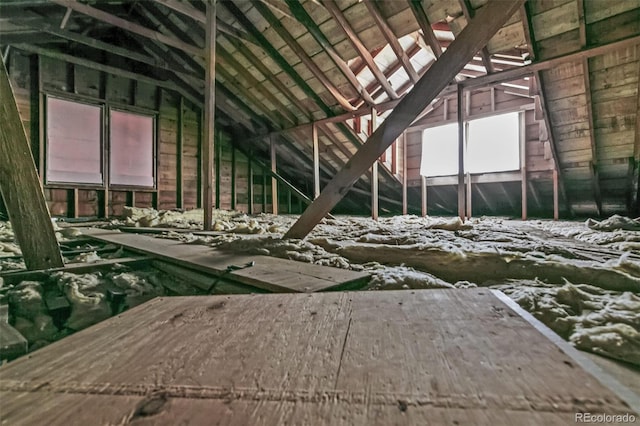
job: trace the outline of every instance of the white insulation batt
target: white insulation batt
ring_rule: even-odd
[[[166,288],[176,288],[175,278],[155,270],[147,271],[132,271],[115,265],[116,271],[105,273],[100,272],[80,274],[61,272],[53,273],[48,281],[49,287],[42,282],[28,281],[6,288],[1,288],[3,297],[9,305],[11,314],[14,319],[14,326],[28,341],[31,349],[43,346],[68,334],[85,328],[112,316],[112,307],[108,298],[109,290],[123,294],[122,308],[131,308],[151,299],[166,294]],[[47,291],[62,294],[70,306],[70,315],[59,328],[55,326],[44,301]]]
[[[234,252],[265,255],[355,270],[364,270],[372,274],[369,290],[432,288],[463,288],[485,286],[503,291],[528,311],[578,348],[635,364],[640,366],[640,221],[616,215],[602,221],[590,219],[585,222],[520,221],[497,218],[481,218],[463,222],[458,218],[397,216],[374,221],[368,218],[340,216],[334,219],[325,219],[303,240],[283,240],[282,236],[298,216],[246,215],[241,213],[216,210],[214,214],[214,229],[222,232],[214,236],[202,236],[190,233],[169,232],[161,236],[195,244],[206,244]],[[155,226],[202,229],[202,209],[186,213],[157,211],[150,209],[130,209],[125,223],[130,226]]]
[[[110,222],[110,226],[181,228],[183,232],[165,232],[158,237],[177,239],[189,244],[204,244],[239,253],[273,256],[323,265],[368,272],[372,275],[368,290],[435,288],[465,288],[483,286],[501,290],[529,312],[578,348],[640,366],[640,221],[616,215],[602,221],[589,219],[585,222],[521,221],[496,218],[480,218],[465,222],[457,218],[398,216],[373,221],[369,218],[340,216],[333,219],[325,219],[303,240],[282,240],[283,233],[297,220],[297,216],[247,215],[239,212],[214,210],[214,235],[199,235],[195,232],[202,229],[203,211],[158,211],[146,208],[125,208],[125,219]],[[106,317],[105,285],[113,285],[125,289],[128,301],[132,306],[162,292],[161,277],[152,276],[86,274],[78,276],[59,274],[54,278],[74,308],[66,326],[70,329],[79,329]],[[37,283],[24,283],[9,292],[12,303],[26,306],[20,316],[29,339],[47,338],[46,334],[52,331],[40,308]],[[16,250],[9,224],[0,223],[0,242],[8,245],[7,252]],[[59,238],[65,238],[76,231],[58,231]],[[86,261],[96,260],[92,254],[85,254]]]

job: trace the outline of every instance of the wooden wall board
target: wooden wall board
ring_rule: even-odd
[[[223,274],[234,281],[275,292],[311,292],[335,289],[360,283],[364,286],[370,275],[365,273],[265,256],[242,255],[225,252],[206,246],[184,244],[174,240],[158,239],[142,235],[93,228],[83,229],[85,235],[103,241],[124,246],[128,249],[180,265],[219,276]],[[254,261],[254,266],[229,272],[226,270],[231,265],[240,266]]]
[[[27,424],[81,424],[90,414],[102,423],[167,424],[209,424],[214,417],[219,425],[263,424],[342,425],[406,425],[439,424],[510,425],[541,424],[564,425],[573,421],[576,412],[634,413],[640,406],[637,397],[501,294],[485,289],[267,295],[248,295],[157,298],[0,368],[4,422]]]

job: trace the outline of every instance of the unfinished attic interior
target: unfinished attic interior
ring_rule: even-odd
[[[19,425],[167,424],[274,425],[514,425],[619,424],[640,422],[640,2],[627,0],[0,0],[0,423]]]

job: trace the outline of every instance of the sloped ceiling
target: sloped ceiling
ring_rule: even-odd
[[[216,102],[218,123],[266,158],[269,136],[276,137],[283,149],[279,166],[290,175],[311,180],[311,171],[300,163],[311,164],[312,152],[309,122],[318,122],[323,177],[331,178],[366,139],[366,133],[356,133],[345,119],[369,114],[373,105],[381,113],[393,107],[440,55],[487,0],[378,1],[374,0],[244,0],[217,2]],[[515,84],[525,96],[534,96],[540,88],[559,171],[567,213],[602,214],[637,210],[640,127],[638,123],[638,82],[640,49],[637,42],[620,49],[537,73],[538,84],[530,88],[520,76]],[[0,5],[0,44],[45,55],[66,54],[142,74],[169,84],[196,105],[202,104],[204,85],[204,49],[206,5],[203,1],[173,0],[142,1],[124,0],[84,1],[1,0]],[[457,76],[452,76],[452,88],[456,82],[496,73],[623,39],[640,35],[640,4],[635,0],[572,0],[528,1]],[[382,166],[380,191],[384,199],[401,200],[400,178]],[[368,190],[368,174],[356,186],[361,192]]]

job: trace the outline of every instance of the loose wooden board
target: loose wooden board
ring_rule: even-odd
[[[534,319],[523,316],[513,301],[506,304],[487,289],[372,292],[181,297],[155,299],[0,368],[1,418],[5,424],[132,424],[307,425],[422,425],[431,424],[490,425],[573,424],[576,412],[621,414],[634,412],[610,387],[619,386],[614,380],[605,385],[582,368],[599,368],[575,357],[576,351],[543,334],[550,331]]]
[[[90,228],[82,230],[84,234],[99,240],[124,246],[129,250],[143,253],[150,256],[217,276],[221,275],[244,284],[274,292],[311,292],[340,289],[366,284],[370,274],[266,256],[252,255],[241,255],[224,252],[204,245],[191,245],[172,240],[155,238],[143,235],[107,230]],[[226,270],[231,265],[240,266],[254,261],[254,266],[229,272]]]

